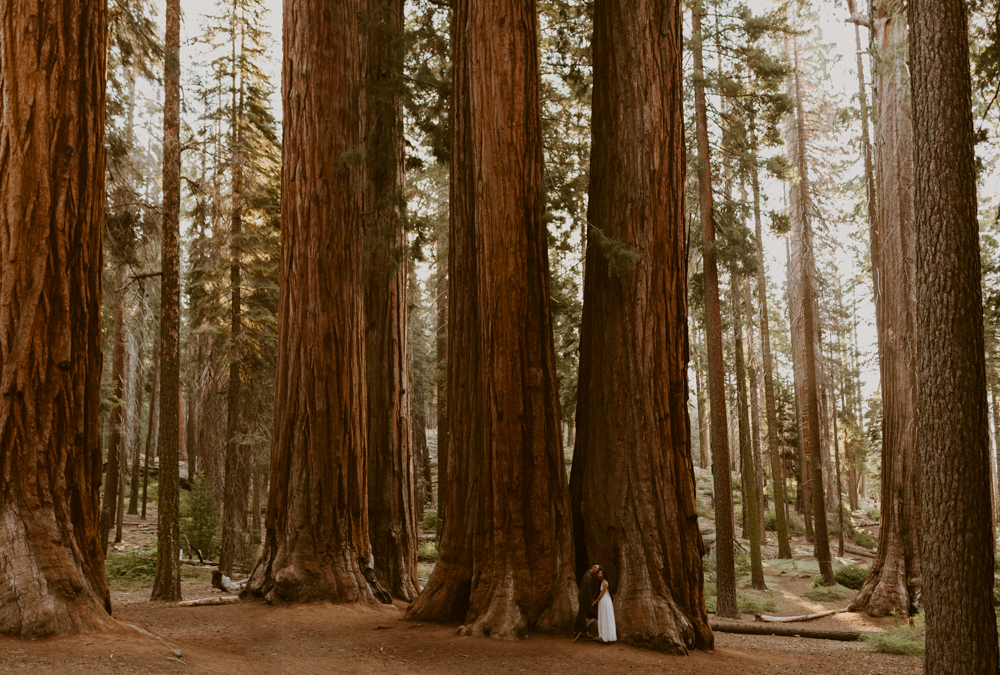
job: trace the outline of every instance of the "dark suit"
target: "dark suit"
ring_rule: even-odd
[[[586,629],[588,617],[592,617],[596,616],[592,603],[596,594],[595,589],[596,586],[594,577],[589,567],[581,581],[579,588],[579,610],[577,615],[574,629],[576,633],[580,633]]]

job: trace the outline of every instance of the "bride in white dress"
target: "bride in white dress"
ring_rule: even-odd
[[[613,642],[617,641],[616,628],[613,605],[609,590],[609,585],[603,569],[599,569],[597,575],[600,586],[600,593],[598,597],[595,601],[597,605],[598,623],[598,632],[600,640],[604,642]]]

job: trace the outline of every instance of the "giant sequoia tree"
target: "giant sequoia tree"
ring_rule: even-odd
[[[920,480],[916,420],[916,346],[915,323],[916,261],[913,195],[914,156],[907,56],[907,22],[902,0],[878,0],[871,20],[876,58],[875,74],[878,110],[875,157],[878,178],[875,227],[871,250],[874,269],[878,270],[875,292],[878,331],[883,409],[882,422],[882,512],[877,553],[866,582],[850,607],[854,611],[865,611],[872,616],[886,616],[893,611],[907,617],[917,606],[920,588]]]
[[[365,233],[364,290],[368,404],[368,512],[376,578],[393,596],[408,600],[414,599],[419,591],[416,554],[415,480],[408,383],[407,314],[407,276],[405,231],[404,160],[401,75],[403,51],[403,0],[363,0],[362,63],[364,85],[363,144],[365,155],[364,225]]]
[[[913,115],[916,163],[915,202],[917,245],[917,358],[923,539],[922,546],[923,597],[927,616],[925,673],[972,673],[995,674],[999,672],[996,619],[993,606],[993,537],[991,532],[989,445],[979,239],[966,3],[961,0],[911,0],[909,4]]]
[[[466,633],[510,638],[532,628],[551,629],[569,626],[575,607],[569,499],[562,458],[558,394],[549,302],[547,234],[543,219],[541,130],[539,118],[538,22],[535,2],[460,0],[454,6],[451,199],[449,364],[447,482],[439,487],[446,507],[439,562],[424,592],[410,608],[408,617],[445,620],[465,617]],[[497,92],[519,92],[502,105],[496,105]]]
[[[58,4],[30,0],[4,5],[0,21],[0,235],[0,386],[0,543],[0,634],[30,637],[106,629],[112,625],[99,524],[99,492],[102,470],[99,424],[101,364],[100,325],[102,238],[104,219],[106,8],[104,0],[70,0]]]
[[[251,577],[247,591],[271,601],[375,601],[367,576],[370,557],[366,489],[366,403],[362,263],[362,218],[356,183],[361,124],[358,102],[361,91],[357,0],[329,4],[318,0],[289,0],[284,11],[283,101],[285,126],[282,183],[282,252],[275,413],[263,555]]]
[[[619,640],[678,653],[714,645],[704,603],[701,557],[704,551],[698,524],[687,403],[687,317],[683,193],[685,162],[682,106],[682,25],[680,0],[648,0],[637,5],[621,0],[598,0],[595,5],[593,53],[594,65],[593,134],[589,220],[592,228],[586,259],[576,442],[571,483],[578,571],[597,559],[607,570],[615,603]]]

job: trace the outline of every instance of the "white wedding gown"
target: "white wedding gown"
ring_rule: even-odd
[[[598,604],[598,628],[599,638],[604,642],[613,642],[617,641],[616,626],[612,599],[608,590],[605,591]],[[608,583],[604,582],[605,586]]]

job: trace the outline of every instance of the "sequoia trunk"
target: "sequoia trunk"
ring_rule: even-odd
[[[395,597],[410,601],[419,593],[413,454],[408,383],[407,316],[407,277],[405,223],[405,182],[401,77],[403,50],[403,0],[362,0],[362,12],[367,20],[362,33],[361,55],[364,82],[363,141],[366,180],[362,206],[365,233],[364,288],[368,410],[368,513],[375,574],[381,584]]]
[[[358,22],[359,0],[331,4],[317,0],[288,0],[284,12],[283,106],[285,123],[282,182],[282,249],[275,412],[263,554],[244,592],[264,597],[269,602],[301,602],[321,600],[373,603],[367,507],[365,347],[362,266],[363,242],[356,162],[352,157],[360,145],[360,111],[357,102],[361,93]]]
[[[865,611],[872,616],[886,616],[894,612],[906,617],[919,608],[921,580],[920,469],[917,442],[916,395],[916,260],[913,193],[914,170],[913,135],[907,61],[907,22],[902,0],[877,0],[872,19],[876,58],[875,73],[878,111],[875,160],[879,178],[876,217],[877,226],[872,247],[873,266],[879,270],[875,291],[883,409],[882,422],[881,517],[878,549],[866,582],[849,608],[853,611]]]
[[[0,635],[36,637],[111,629],[110,596],[105,576],[99,503],[102,463],[99,424],[101,366],[101,277],[104,218],[106,11],[104,0],[69,0],[59,3],[26,0],[5,4],[0,19],[0,240],[0,420],[0,607]]]
[[[915,146],[915,204],[917,243],[917,367],[919,387],[919,430],[921,463],[923,595],[927,607],[925,673],[979,673],[993,675],[999,672],[996,622],[993,604],[993,545],[990,527],[989,451],[979,242],[967,14],[966,3],[959,0],[911,0],[909,4],[913,115]]]
[[[595,560],[605,569],[612,589],[619,640],[668,652],[685,653],[690,649],[711,649],[714,642],[705,608],[701,559],[704,549],[699,529],[688,413],[686,263],[683,190],[685,159],[682,107],[682,21],[680,0],[644,0],[637,5],[623,0],[597,0],[594,18],[594,89],[589,224],[581,337],[577,427],[571,483],[578,572]],[[633,258],[622,260],[616,248],[625,248]]]

